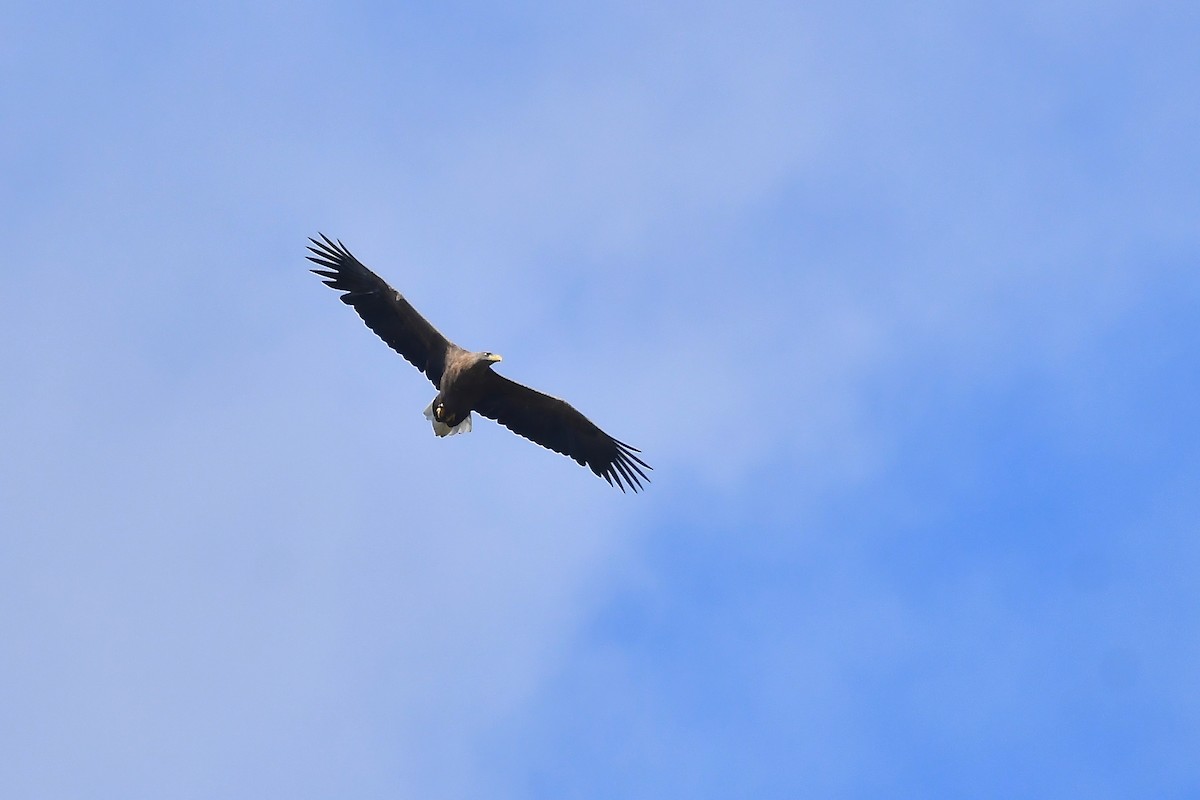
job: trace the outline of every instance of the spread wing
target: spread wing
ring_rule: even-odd
[[[642,488],[642,481],[650,482],[643,469],[653,469],[636,455],[640,451],[609,436],[568,403],[512,381],[488,369],[481,399],[473,406],[475,410],[535,443],[569,457],[592,471],[625,491],[626,486],[636,492]]]
[[[455,346],[421,316],[405,298],[355,258],[340,241],[336,242],[321,234],[322,241],[310,238],[312,245],[307,248],[314,254],[306,258],[324,268],[311,271],[327,279],[323,283],[344,293],[340,299],[354,309],[370,329],[394,350],[419,369],[439,388],[448,350]]]

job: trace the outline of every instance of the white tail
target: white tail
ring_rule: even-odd
[[[424,415],[432,424],[435,435],[442,437],[470,432],[472,429],[472,419],[470,413],[457,425],[452,427],[436,419],[433,412],[433,402],[423,411]]]

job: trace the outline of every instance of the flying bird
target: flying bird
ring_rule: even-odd
[[[310,238],[308,260],[324,268],[310,270],[325,279],[323,283],[343,293],[339,298],[353,309],[377,336],[427,376],[439,391],[424,412],[439,437],[471,431],[471,411],[494,420],[519,435],[570,458],[621,489],[640,490],[649,479],[644,470],[653,469],[637,455],[640,451],[608,435],[567,402],[507,379],[491,368],[503,358],[492,352],[469,352],[450,341],[414,309],[406,298],[365,266],[340,242],[319,233],[321,240]]]

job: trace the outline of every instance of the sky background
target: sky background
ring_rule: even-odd
[[[0,3],[0,270],[0,795],[10,798],[561,798],[1200,798],[1200,12],[1194,2],[814,3],[16,3]],[[304,243],[318,230],[341,239],[460,345],[504,353],[502,373],[571,400],[605,429],[642,449],[655,471],[644,495],[623,495],[582,469],[485,421],[468,436],[437,441],[421,414],[434,391],[306,270]]]

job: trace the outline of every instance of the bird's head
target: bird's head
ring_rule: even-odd
[[[503,360],[501,355],[485,351],[479,354],[479,361],[485,364],[489,365],[500,362]]]

